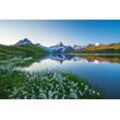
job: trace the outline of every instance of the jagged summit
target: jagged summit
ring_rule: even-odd
[[[27,38],[23,38],[25,39],[21,40],[14,45],[18,45],[16,46],[24,45],[29,45],[33,43]]]
[[[61,53],[73,51],[73,48],[70,46],[68,46],[64,45],[61,41],[60,43],[54,46],[52,46],[50,47],[52,52]]]
[[[64,46],[62,42],[61,43],[60,41],[59,46]]]

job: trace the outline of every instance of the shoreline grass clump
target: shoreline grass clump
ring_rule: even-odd
[[[97,99],[102,98],[102,97],[101,93],[97,90],[93,89],[86,81],[78,77],[71,73],[62,71],[58,71],[52,70],[54,71],[47,70],[39,72],[31,73],[20,71],[13,70],[9,71],[0,69],[0,99]]]

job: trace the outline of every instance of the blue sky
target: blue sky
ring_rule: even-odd
[[[80,20],[55,20],[51,21],[43,20],[18,20],[4,20],[0,20],[0,44],[5,44],[7,45],[14,44],[19,40],[26,38],[30,39],[33,43],[41,43],[42,45],[49,46],[59,43],[61,40],[64,44],[69,45],[69,44],[72,45],[77,44],[81,45],[92,43],[105,43],[120,42],[120,21],[116,21],[110,20],[111,21],[105,20]]]

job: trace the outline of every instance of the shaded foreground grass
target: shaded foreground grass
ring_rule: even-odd
[[[50,70],[43,71],[36,73],[31,73],[18,71],[14,70],[0,69],[0,99],[91,99],[102,98],[102,97],[100,92],[94,89],[84,80],[78,77],[71,73],[60,71],[48,71]]]

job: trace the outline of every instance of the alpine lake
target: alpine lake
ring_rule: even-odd
[[[29,62],[28,62],[27,66],[26,64],[19,65],[13,68],[15,69],[15,70],[27,72],[32,74],[33,73],[37,73],[45,70],[50,71],[63,71],[72,73],[77,76],[86,80],[93,88],[97,88],[103,95],[105,99],[119,99],[120,97],[120,55],[118,54],[50,54],[47,56],[45,56],[39,59]],[[6,68],[2,62],[4,62],[3,60],[0,65],[1,69],[2,67]],[[24,61],[28,61],[32,59],[33,58],[25,58]],[[44,97],[42,98],[46,98],[48,97]]]

